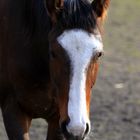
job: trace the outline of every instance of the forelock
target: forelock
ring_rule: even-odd
[[[77,28],[85,30],[95,29],[96,25],[96,16],[94,14],[90,1],[86,0],[64,0],[64,4],[60,19],[62,26],[67,29]]]

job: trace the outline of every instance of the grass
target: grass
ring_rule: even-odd
[[[110,58],[116,59],[116,61],[120,61],[125,60],[128,72],[140,72],[140,66],[139,62],[140,58],[140,0],[117,0],[113,0],[112,2],[111,0],[111,5],[109,11],[107,20],[105,25],[105,29],[104,44],[105,48],[106,56],[105,56],[107,60]],[[105,62],[106,64],[106,59]]]

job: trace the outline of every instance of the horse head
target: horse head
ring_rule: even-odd
[[[91,2],[88,0],[46,0],[46,6],[49,17],[50,16],[52,23],[52,29],[49,36],[50,54],[50,69],[52,82],[56,88],[55,93],[55,97],[59,107],[60,121],[60,126],[66,138],[68,139],[72,137],[80,139],[84,139],[90,130],[90,121],[89,117],[90,109],[90,105],[91,89],[95,82],[98,69],[98,58],[102,55],[103,49],[103,45],[101,37],[101,34],[99,30],[98,21],[101,21],[101,25],[105,17],[109,4],[110,0],[94,0]]]

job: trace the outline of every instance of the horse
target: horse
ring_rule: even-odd
[[[29,129],[33,118],[44,118],[48,124],[47,140],[84,140],[90,132],[90,104],[91,90],[95,82],[98,69],[98,58],[103,54],[103,46],[100,28],[103,24],[110,2],[109,0],[93,0],[92,2],[88,0],[0,0],[0,105],[2,112],[3,119],[5,127],[9,140],[29,140]]]

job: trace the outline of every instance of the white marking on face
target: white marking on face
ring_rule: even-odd
[[[57,39],[59,44],[63,47],[68,54],[69,58],[70,58],[72,71],[71,76],[70,88],[69,93],[68,110],[68,114],[70,118],[70,122],[67,127],[67,130],[71,133],[76,136],[82,136],[86,130],[86,126],[87,122],[90,126],[86,104],[86,79],[87,71],[86,71],[93,56],[97,52],[102,52],[103,48],[101,38],[100,34],[99,36],[88,33],[85,31],[78,29],[74,29],[72,30],[66,31],[60,35]]]

